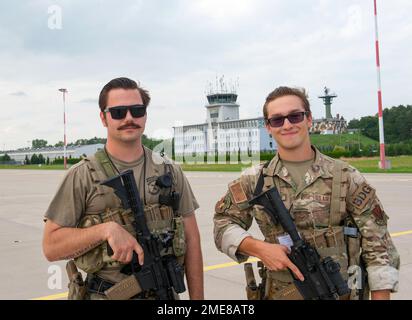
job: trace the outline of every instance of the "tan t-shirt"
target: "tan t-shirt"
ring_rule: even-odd
[[[61,183],[45,214],[45,218],[49,219],[63,227],[76,227],[82,217],[85,213],[92,214],[96,214],[104,212],[105,208],[111,204],[106,201],[102,201],[102,197],[96,188],[96,185],[85,159],[70,168]],[[146,204],[158,203],[158,197],[161,190],[156,184],[157,177],[165,174],[165,165],[160,156],[149,149],[145,148],[145,155],[133,163],[127,163],[111,157],[114,164],[120,172],[129,169],[133,170],[136,181],[142,201],[146,200]],[[199,207],[198,203],[193,193],[189,183],[182,170],[177,164],[172,163],[169,167],[173,176],[175,191],[180,193],[180,202],[177,212],[183,216],[190,214]],[[146,161],[146,170],[142,170]],[[147,182],[144,184],[144,178]]]
[[[286,168],[292,179],[292,180],[295,184],[295,190],[299,190],[302,186],[303,187],[305,183],[304,178],[305,180],[305,176],[308,171],[310,167],[314,162],[315,159],[311,159],[309,160],[297,162],[282,160],[281,159],[282,163]]]

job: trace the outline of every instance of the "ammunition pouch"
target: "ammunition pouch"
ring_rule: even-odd
[[[345,241],[344,230],[342,226],[335,226],[331,227],[318,229],[301,230],[302,238],[315,248],[322,259],[327,257],[331,257],[335,262],[339,263],[340,267],[340,272],[345,282],[348,278],[348,258],[347,249]]]
[[[117,300],[140,299],[149,299],[150,297],[148,293],[143,293],[134,275],[130,276],[119,282],[115,284],[115,283],[105,280],[95,275],[88,275],[86,280],[87,288],[87,292],[90,298],[93,300],[99,299],[104,300]]]
[[[368,286],[366,269],[363,263],[361,255],[361,235],[355,225],[348,223],[350,227],[346,226],[345,229],[345,235],[349,259],[348,276],[349,277],[348,282],[349,288],[351,289],[350,300],[369,300],[369,286]]]
[[[273,271],[267,270],[267,278],[265,290],[265,299],[272,300],[303,300],[303,298],[300,294],[296,286],[294,285],[293,280],[288,270],[277,271]]]
[[[244,269],[246,277],[246,289],[247,299],[250,300],[259,300],[261,299],[258,286],[257,287],[256,281],[253,270],[252,264],[250,263],[245,263],[244,265]]]
[[[244,268],[246,279],[246,292],[248,300],[264,300],[265,287],[267,280],[265,267],[261,261],[258,261],[257,264],[259,275],[262,280],[258,286],[257,284],[252,265],[251,263],[245,263]]]

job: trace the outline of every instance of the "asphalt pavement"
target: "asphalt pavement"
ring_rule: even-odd
[[[1,257],[0,274],[2,284],[0,288],[0,299],[64,299],[67,292],[67,279],[64,261],[49,263],[42,254],[43,216],[64,174],[64,171],[34,170],[0,170],[0,253]],[[227,183],[236,178],[239,173],[215,172],[186,172],[187,176],[199,203],[200,207],[196,212],[198,224],[200,229],[205,270],[205,298],[222,300],[245,299],[245,278],[242,265],[238,265],[216,250],[213,239],[213,224],[212,220],[215,202],[226,192]],[[401,257],[400,285],[399,292],[392,295],[393,299],[412,299],[412,255],[411,251],[412,237],[412,221],[409,217],[412,191],[412,174],[364,174],[369,182],[375,187],[387,213],[390,217],[389,228]],[[250,231],[259,238],[263,238],[255,223]],[[187,292],[181,298],[187,299]]]

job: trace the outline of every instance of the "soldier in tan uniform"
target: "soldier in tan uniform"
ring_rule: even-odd
[[[128,292],[117,289],[116,295],[110,296],[110,288],[129,288],[130,284],[121,282],[126,281],[127,275],[119,271],[132,260],[133,252],[137,254],[139,263],[143,265],[144,257],[142,248],[135,238],[135,232],[132,224],[134,217],[129,210],[124,210],[120,200],[110,188],[99,183],[128,169],[132,169],[144,208],[145,217],[150,231],[158,235],[174,235],[166,252],[161,254],[173,254],[184,267],[189,293],[191,299],[203,299],[203,266],[199,232],[194,212],[199,207],[189,184],[180,167],[143,146],[141,140],[147,118],[146,109],[150,100],[148,92],[137,85],[135,81],[127,78],[118,78],[112,80],[103,87],[99,98],[100,118],[108,133],[105,148],[94,155],[83,160],[69,169],[62,182],[45,215],[46,220],[43,241],[43,251],[49,261],[75,259],[68,264],[69,278],[77,274],[69,283],[69,299],[101,299],[125,297],[141,299],[154,298],[151,293],[142,291],[138,284],[135,292]],[[76,267],[88,273],[84,284],[77,271]],[[165,187],[158,178],[168,176],[172,183]],[[169,200],[171,194],[175,202],[160,201],[160,196]],[[175,199],[176,194],[180,195],[180,201]],[[109,254],[109,245],[114,254]]]
[[[278,152],[264,168],[263,164],[245,170],[239,178],[229,184],[228,191],[216,204],[214,219],[214,237],[217,248],[239,263],[244,262],[251,256],[259,258],[264,266],[260,273],[263,279],[261,292],[248,292],[249,299],[302,299],[293,282],[293,278],[287,269],[291,270],[300,281],[304,279],[302,274],[287,256],[291,244],[290,238],[279,224],[274,224],[260,206],[252,206],[247,202],[252,199],[260,174],[264,177],[263,191],[276,186],[286,207],[289,211],[301,236],[316,248],[321,257],[330,256],[340,264],[342,277],[349,282],[349,286],[352,290],[351,299],[369,298],[369,289],[372,299],[390,299],[390,292],[396,292],[398,287],[400,259],[387,229],[388,217],[374,189],[357,170],[344,162],[325,156],[310,143],[309,130],[312,124],[312,119],[309,102],[304,90],[280,86],[268,95],[263,110],[267,130],[277,142]],[[265,238],[264,242],[256,239],[247,231],[251,225],[254,217]],[[367,273],[367,281],[362,282]]]

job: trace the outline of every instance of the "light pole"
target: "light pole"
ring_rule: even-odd
[[[63,103],[64,127],[64,169],[67,169],[67,164],[66,147],[66,121],[65,104],[65,96],[67,93],[68,92],[66,88],[60,88],[59,91],[63,93]]]

